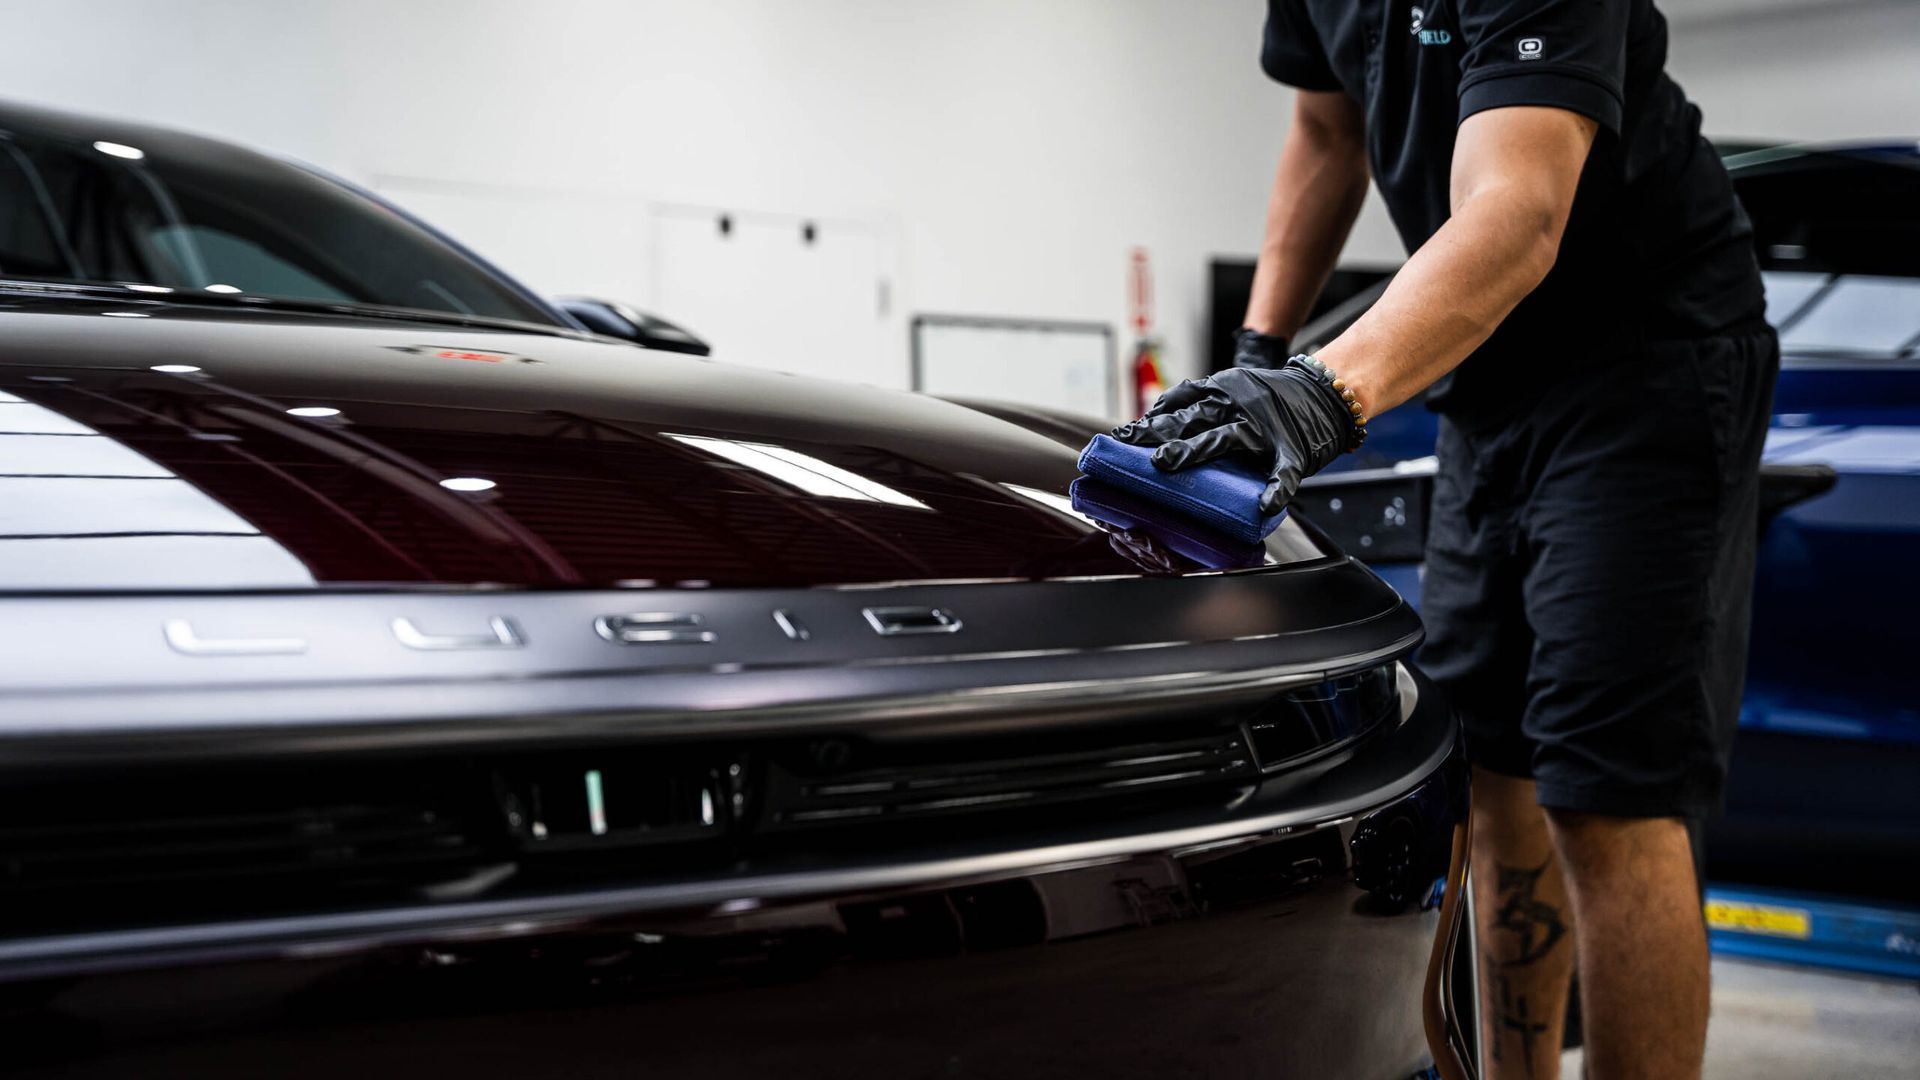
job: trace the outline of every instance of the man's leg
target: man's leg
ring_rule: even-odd
[[[1684,1080],[1700,1077],[1709,1010],[1709,958],[1693,859],[1684,822],[1678,818],[1630,818],[1552,809],[1546,811],[1576,918],[1587,1071],[1590,1080]]]
[[[1777,351],[1770,330],[1688,342],[1657,343],[1610,366],[1601,378],[1570,379],[1541,399],[1514,432],[1523,453],[1518,484],[1527,494],[1515,547],[1525,565],[1521,589],[1525,624],[1533,636],[1519,733],[1532,748],[1525,765],[1546,814],[1577,933],[1586,1064],[1593,1080],[1699,1077],[1708,1006],[1709,971],[1695,870],[1682,820],[1711,810],[1721,791],[1738,709],[1755,547],[1757,467]],[[1490,884],[1527,882],[1496,864]]]
[[[1472,871],[1480,961],[1483,1058],[1488,1080],[1549,1080],[1559,1076],[1559,1060],[1575,947],[1574,920],[1545,814],[1536,803],[1534,783],[1476,767],[1472,782],[1473,840]]]

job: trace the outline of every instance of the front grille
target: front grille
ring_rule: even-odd
[[[1386,669],[1284,694],[1245,711],[997,734],[960,733],[926,737],[771,737],[411,756],[328,754],[295,759],[193,765],[65,766],[0,778],[0,937],[431,903],[788,866],[834,851],[912,858],[934,837],[974,845],[1019,842],[1071,821],[1123,828],[1173,808],[1225,807],[1284,762],[1351,741],[1392,702],[1392,671]]]
[[[127,770],[0,788],[0,923],[10,930],[224,915],[297,906],[316,896],[340,902],[385,902],[453,890],[497,861],[487,844],[487,805],[454,773],[434,776],[363,766],[350,772],[256,767],[243,770]]]
[[[1160,732],[1157,739],[1138,732],[1064,739],[1054,746],[1004,746],[969,747],[975,752],[959,758],[946,746],[909,750],[880,749],[834,740],[810,745],[803,753],[781,755],[769,764],[766,799],[767,821],[772,828],[930,818],[1057,805],[1118,796],[1151,799],[1168,792],[1251,780],[1258,772],[1238,724],[1196,736],[1189,730]]]
[[[715,839],[726,831],[727,788],[722,779],[730,770],[722,765],[730,756],[724,747],[698,747],[683,751],[633,750],[533,754],[500,762],[492,770],[499,815],[519,851],[532,854],[595,849],[634,844],[654,845]]]

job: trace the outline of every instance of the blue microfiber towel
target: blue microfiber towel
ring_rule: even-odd
[[[1081,472],[1108,485],[1142,497],[1191,518],[1231,538],[1248,543],[1260,543],[1279,526],[1286,512],[1262,515],[1257,501],[1268,480],[1240,462],[1222,459],[1176,472],[1162,471],[1150,463],[1151,449],[1120,442],[1106,435],[1096,435],[1082,453],[1078,465]]]
[[[1150,543],[1202,568],[1215,570],[1238,569],[1261,566],[1265,559],[1262,545],[1233,539],[1172,510],[1086,476],[1074,480],[1069,490],[1072,509],[1111,527],[1130,552],[1148,554],[1141,549]]]

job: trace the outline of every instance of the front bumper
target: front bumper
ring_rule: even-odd
[[[1399,723],[1322,765],[1270,778],[1232,808],[1047,829],[984,846],[948,839],[906,856],[819,855],[812,864],[562,895],[9,942],[0,948],[0,1026],[20,1075],[387,1075],[429,1069],[463,1075],[953,1076],[1228,1076],[1407,1077],[1430,1061],[1419,1014],[1452,827],[1464,812],[1465,776],[1452,717],[1419,675]]]

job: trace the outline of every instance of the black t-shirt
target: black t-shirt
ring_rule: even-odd
[[[1363,107],[1372,173],[1408,252],[1425,243],[1450,216],[1449,175],[1458,124],[1473,113],[1505,106],[1555,106],[1592,118],[1601,128],[1583,172],[1555,267],[1482,347],[1429,393],[1429,406],[1469,423],[1509,416],[1564,372],[1599,365],[1651,341],[1697,338],[1759,322],[1764,306],[1750,227],[1716,154],[1700,135],[1700,112],[1664,72],[1668,30],[1651,0],[1269,0],[1261,66],[1275,80],[1303,89],[1343,91]]]

